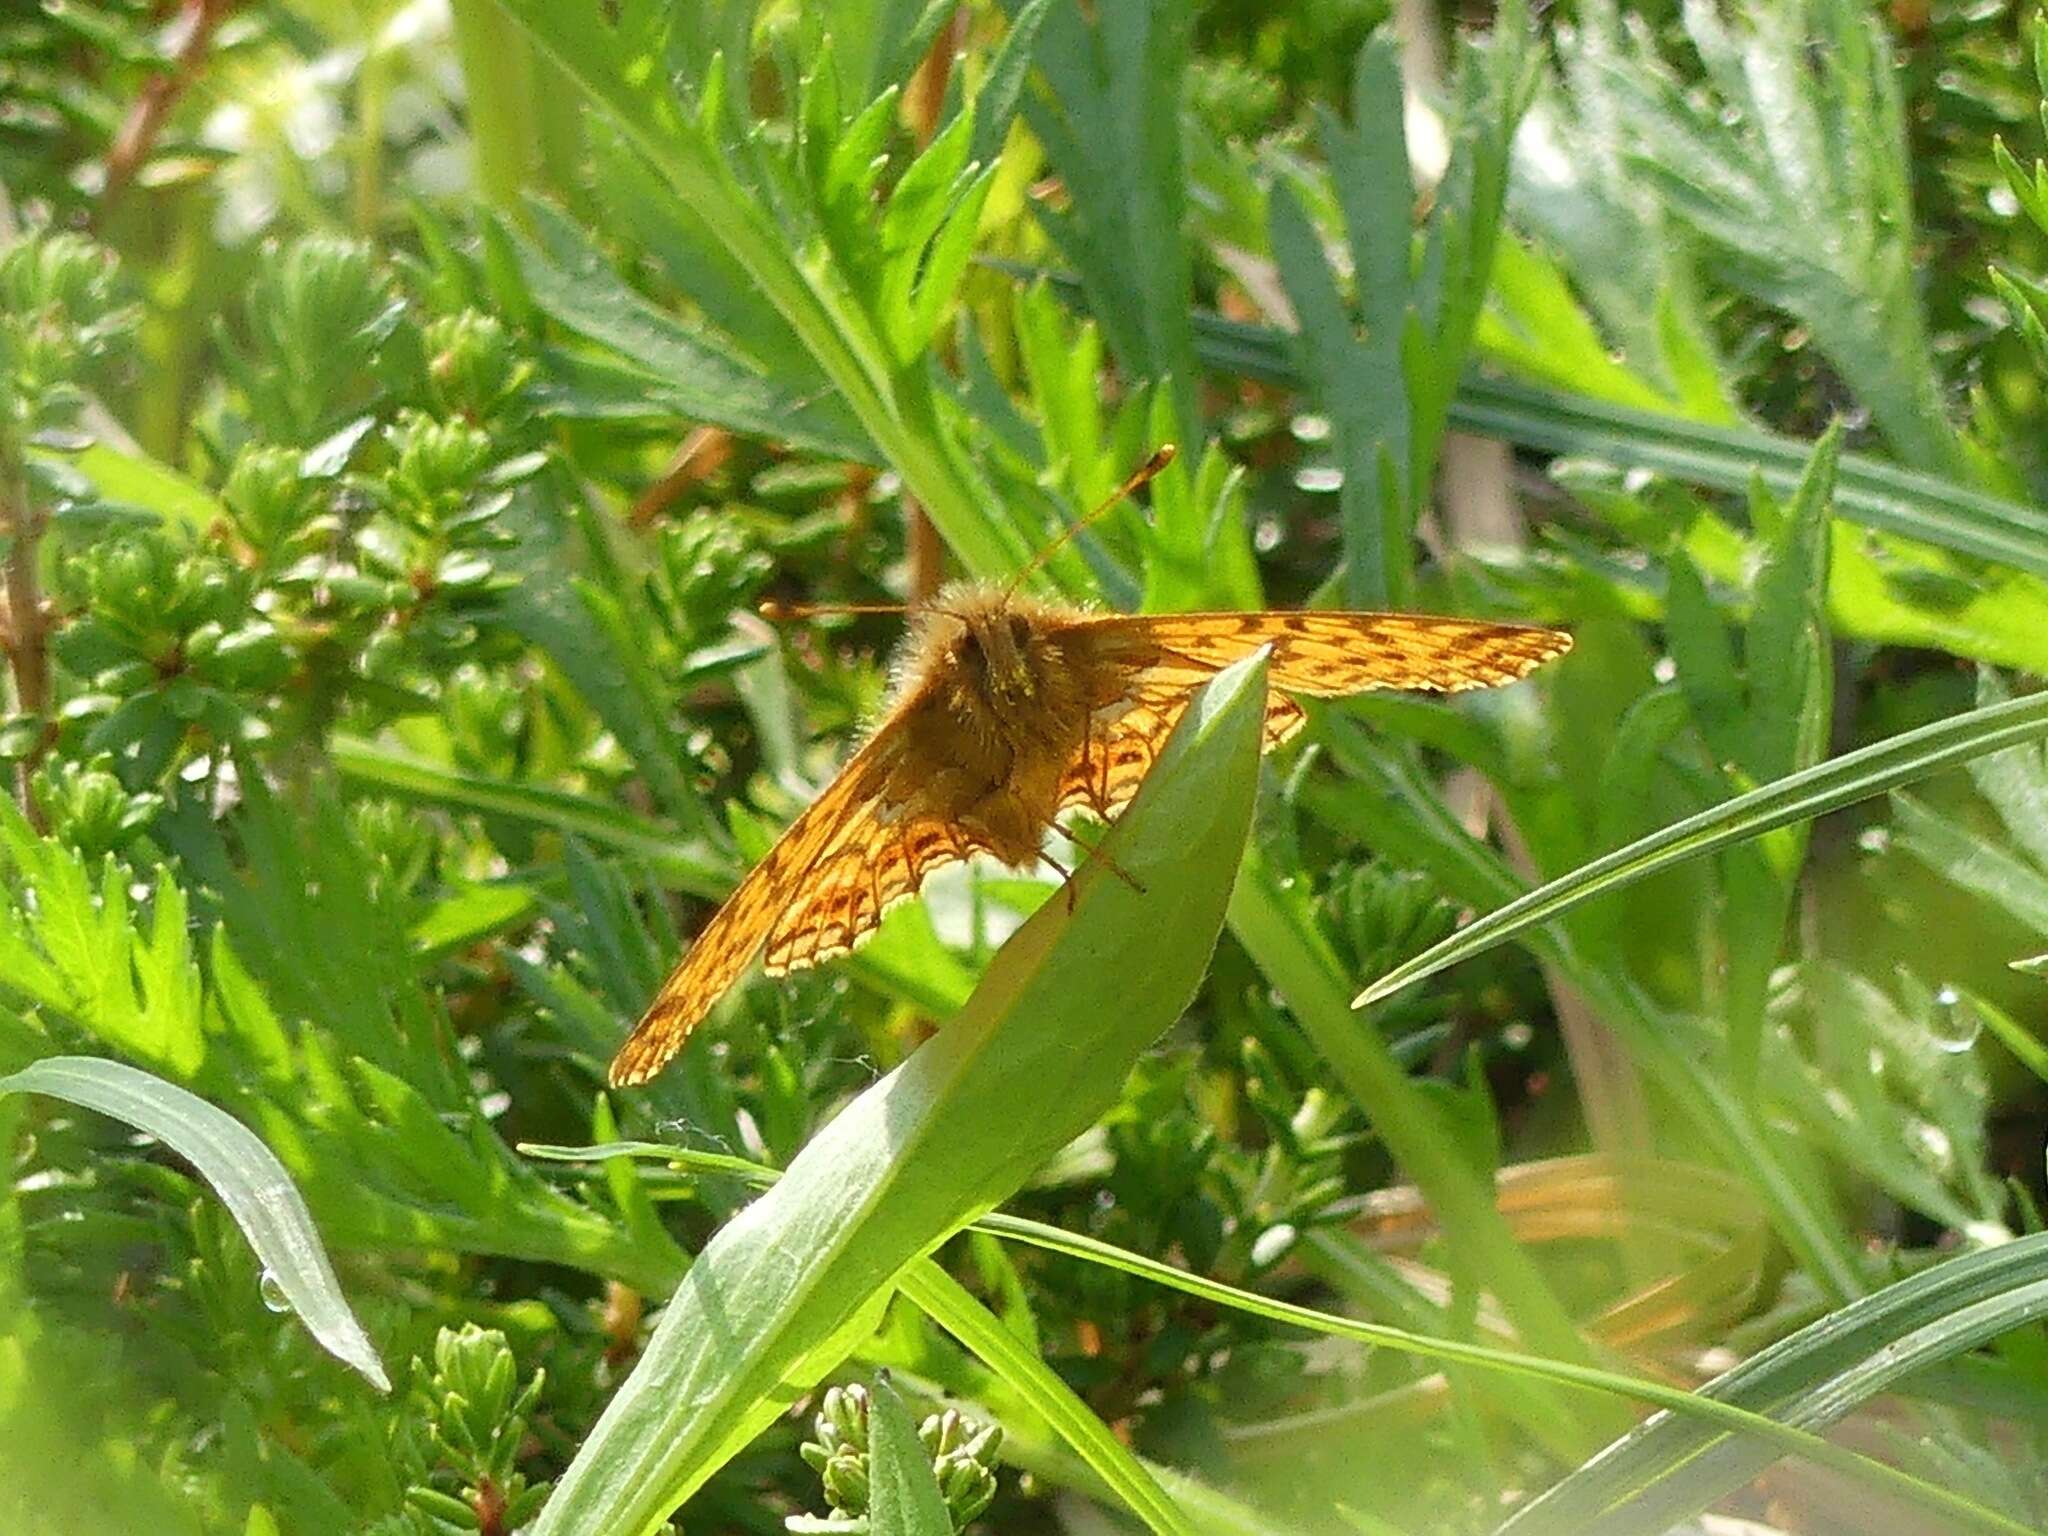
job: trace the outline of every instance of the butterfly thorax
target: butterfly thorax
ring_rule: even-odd
[[[946,588],[915,619],[898,678],[905,695],[926,690],[937,708],[912,716],[915,737],[905,761],[918,764],[918,781],[905,787],[919,811],[967,824],[988,837],[997,856],[1016,865],[1032,862],[1057,809],[1059,777],[1080,747],[1094,703],[1086,660],[1060,632],[1070,628],[1076,610],[970,583]]]

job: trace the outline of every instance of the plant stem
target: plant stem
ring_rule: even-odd
[[[164,120],[196,77],[213,34],[237,0],[186,0],[180,16],[181,31],[170,56],[167,69],[151,77],[139,93],[106,156],[101,201],[102,211],[112,207],[132,181],[159,137]]]
[[[6,625],[3,638],[14,682],[18,709],[40,721],[46,717],[49,701],[48,627],[36,566],[41,527],[29,496],[25,462],[19,437],[13,432],[0,427],[0,527],[9,535],[10,545],[5,571]],[[29,792],[29,776],[41,747],[40,741],[16,764],[16,799],[33,824],[39,820]]]

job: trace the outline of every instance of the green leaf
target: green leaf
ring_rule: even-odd
[[[1508,939],[1553,920],[1595,896],[1609,893],[1684,861],[1911,783],[1959,762],[2048,735],[2048,693],[1982,708],[1886,739],[1772,783],[1661,830],[1591,862],[1513,900],[1377,979],[1353,1001],[1362,1008]]]
[[[953,1536],[952,1523],[931,1462],[921,1442],[909,1410],[884,1372],[876,1376],[869,1398],[870,1531],[876,1536]]]
[[[1233,934],[1286,1002],[1305,1033],[1367,1116],[1399,1164],[1416,1182],[1469,1263],[1485,1275],[1504,1308],[1533,1348],[1561,1360],[1590,1363],[1591,1355],[1569,1315],[1531,1258],[1520,1248],[1497,1209],[1492,1182],[1474,1167],[1463,1138],[1425,1091],[1412,1082],[1381,1035],[1360,1023],[1344,1006],[1345,975],[1326,937],[1318,929],[1303,894],[1285,889],[1257,849],[1248,851],[1231,899],[1230,921]],[[1568,1450],[1574,1431],[1561,1412],[1553,1426]]]
[[[1222,673],[1192,705],[1131,809],[1112,834],[1111,855],[1143,888],[1142,894],[1093,862],[1075,878],[1074,903],[1048,902],[999,953],[967,1008],[901,1067],[856,1099],[804,1148],[779,1184],[712,1239],[672,1299],[640,1362],[580,1451],[536,1527],[537,1536],[612,1536],[649,1529],[851,1345],[903,1266],[1001,1199],[1112,1103],[1133,1058],[1178,1015],[1201,978],[1218,931],[1256,787],[1266,676],[1257,656]]]
[[[1032,63],[1037,41],[1052,0],[1027,0],[1011,14],[1009,29],[989,65],[987,75],[974,104],[974,126],[970,161],[991,166],[1003,147],[1022,100],[1026,77]]]
[[[259,1138],[231,1116],[183,1088],[126,1064],[100,1058],[58,1056],[45,1058],[0,1079],[0,1092],[40,1092],[119,1119],[153,1136],[191,1164],[220,1197],[283,1296],[321,1346],[386,1393],[391,1388],[374,1346],[347,1305],[305,1203],[284,1167]]]
[[[1091,315],[1129,375],[1171,391],[1175,442],[1192,443],[1201,436],[1191,324],[1192,260],[1186,228],[1188,180],[1183,167],[1185,79],[1191,52],[1195,7],[1187,0],[1144,0],[1087,10],[1075,0],[1054,0],[1041,30],[1035,58],[1046,89],[1026,93],[1026,117],[1071,198],[1065,214],[1038,203],[1037,216],[1080,276]]]
[[[504,10],[586,90],[594,107],[665,183],[664,199],[687,207],[687,223],[718,241],[727,258],[711,276],[728,298],[737,272],[773,310],[871,442],[881,461],[895,468],[969,572],[993,577],[1013,568],[1020,554],[959,446],[940,429],[932,366],[900,368],[888,352],[879,317],[850,302],[854,276],[832,264],[823,272],[798,258],[814,246],[811,224],[783,218],[782,196],[801,196],[790,167],[756,142],[753,157],[728,153],[719,136],[728,128],[726,69],[745,75],[749,60],[702,53],[681,77],[670,65],[671,54],[688,59],[690,27],[671,27],[672,15],[639,8],[616,24],[592,26],[587,15],[545,0],[500,0]],[[759,194],[735,172],[735,161],[775,182],[773,198]],[[677,274],[688,291],[688,269]]]
[[[338,735],[330,748],[343,781],[360,789],[467,812],[502,817],[574,837],[641,859],[667,884],[701,897],[722,897],[733,883],[730,863],[701,839],[685,839],[646,817],[623,810],[612,803],[566,792],[467,772],[384,743]]]
[[[504,231],[535,302],[563,326],[608,348],[617,360],[631,369],[647,399],[683,417],[834,457],[873,463],[874,449],[834,396],[792,396],[771,378],[747,366],[720,337],[691,329],[621,282],[608,261],[576,223],[548,204],[531,200],[526,209],[534,239],[508,228]]]

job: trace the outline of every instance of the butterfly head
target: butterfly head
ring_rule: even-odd
[[[1006,605],[962,614],[962,630],[956,645],[959,659],[991,701],[1000,707],[1014,708],[1035,702],[1041,689],[1033,649],[1033,629],[1026,615]]]

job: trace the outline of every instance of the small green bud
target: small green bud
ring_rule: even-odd
[[[237,531],[259,554],[269,558],[303,535],[316,510],[317,487],[303,476],[301,454],[272,445],[252,444],[241,450],[220,494]]]
[[[706,517],[663,528],[657,548],[657,568],[652,580],[653,598],[685,645],[695,647],[723,632],[731,612],[749,603],[774,570],[774,561],[730,518]]]
[[[405,412],[384,434],[396,460],[387,480],[387,494],[395,510],[420,532],[431,532],[461,512],[490,465],[495,449],[489,434],[461,420],[438,420],[417,412]]]
[[[864,1514],[868,1511],[870,1490],[867,1455],[848,1450],[836,1454],[829,1459],[823,1471],[822,1482],[829,1505],[835,1513],[850,1515]]]
[[[282,247],[270,247],[257,267],[246,299],[258,410],[274,437],[284,441],[313,441],[361,387],[374,357],[403,317],[403,305],[367,244],[323,236],[309,236]]]
[[[867,1515],[870,1499],[868,1393],[859,1383],[828,1389],[813,1422],[816,1440],[799,1447],[804,1461],[818,1471],[831,1512],[828,1521],[791,1521],[791,1529],[823,1529],[835,1521],[859,1521]],[[956,1531],[962,1529],[986,1509],[996,1493],[996,1478],[991,1466],[1003,1439],[999,1425],[982,1426],[951,1409],[928,1416],[919,1427],[919,1440],[933,1460],[933,1469]]]
[[[431,399],[441,414],[484,422],[499,417],[533,375],[534,364],[520,355],[511,335],[497,318],[468,309],[459,314],[437,318],[426,326],[423,334]]]
[[[136,320],[136,310],[120,302],[117,259],[112,252],[75,233],[36,230],[0,246],[0,397],[17,426],[32,431],[64,426],[82,397],[75,388],[87,366],[110,353]]]
[[[30,793],[51,834],[91,860],[119,851],[152,820],[164,803],[161,796],[151,792],[129,793],[111,769],[111,758],[102,756],[86,763],[53,759],[30,776]]]

